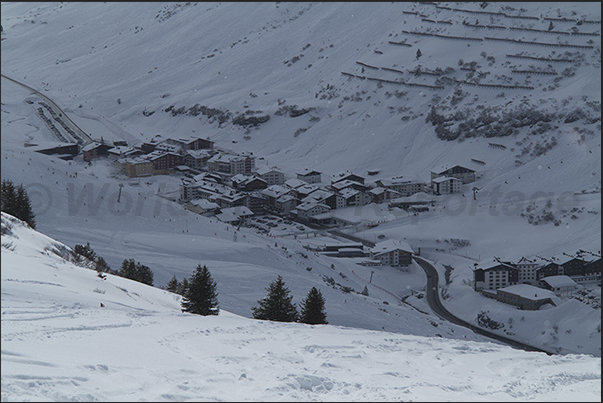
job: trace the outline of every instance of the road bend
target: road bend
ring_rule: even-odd
[[[528,351],[543,352],[551,356],[553,353],[494,333],[488,331],[464,321],[450,313],[442,304],[439,297],[439,280],[437,271],[434,266],[429,263],[425,260],[418,257],[412,257],[421,267],[425,272],[427,276],[426,298],[429,306],[437,316],[454,324],[468,328],[476,333],[499,341],[517,349],[522,349]]]
[[[39,92],[33,88],[26,85],[3,74],[1,74],[1,77],[10,81],[28,90],[33,94],[43,99],[53,110],[56,114],[62,118],[64,123],[70,127],[83,141],[82,147],[86,145],[93,142],[93,140],[69,118],[61,108],[49,98],[43,94]]]

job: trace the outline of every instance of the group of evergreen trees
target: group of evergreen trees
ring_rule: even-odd
[[[11,180],[5,179],[1,181],[1,211],[11,215],[27,223],[31,228],[35,229],[36,224],[35,219],[35,215],[32,210],[29,197],[22,184],[16,186]]]
[[[134,259],[124,259],[120,269],[117,273],[119,276],[143,283],[148,285],[153,286],[154,278],[154,274],[152,270],[147,266],[139,262],[135,262]]]
[[[325,301],[320,291],[313,286],[306,298],[301,304],[301,312],[298,313],[296,305],[292,303],[292,297],[280,274],[266,289],[269,293],[265,298],[258,301],[258,307],[252,307],[253,318],[283,322],[297,322],[309,324],[327,324],[325,308]],[[205,316],[219,314],[217,285],[206,266],[198,265],[189,279],[184,278],[180,283],[174,275],[166,286],[166,290],[183,296],[181,303],[182,311]],[[100,273],[107,272],[153,286],[153,272],[149,267],[132,259],[124,259],[119,271],[112,270],[107,264],[103,258],[97,255],[88,243],[85,245],[77,244],[73,249],[76,259],[81,262],[85,260],[95,263],[95,269]]]
[[[326,320],[325,301],[320,291],[313,287],[301,305],[301,313],[298,313],[297,308],[292,302],[292,297],[280,274],[266,289],[269,293],[265,298],[258,301],[258,307],[252,307],[253,318],[283,322],[296,322],[311,324],[329,324]],[[219,314],[217,286],[206,266],[198,265],[189,280],[185,279],[180,284],[174,275],[166,286],[166,290],[183,295],[181,303],[182,311],[205,316]]]
[[[136,281],[152,286],[154,282],[154,273],[149,267],[139,262],[135,262],[134,259],[124,259],[119,270],[112,270],[103,257],[97,255],[88,242],[85,245],[81,244],[76,244],[73,249],[74,254],[76,261],[81,263],[87,260],[94,263],[95,270],[100,273],[108,273],[116,275]]]
[[[325,301],[320,291],[313,287],[309,292],[306,298],[301,304],[301,313],[298,313],[296,306],[292,302],[293,297],[289,295],[289,291],[280,275],[266,289],[268,293],[267,297],[258,301],[259,306],[251,308],[253,312],[253,318],[284,322],[293,322],[297,321],[301,323],[312,324],[329,324],[326,320]]]

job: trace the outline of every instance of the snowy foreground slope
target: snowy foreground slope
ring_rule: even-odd
[[[331,325],[315,326],[252,320],[222,310],[216,318],[181,313],[178,295],[112,275],[103,280],[92,270],[73,265],[55,253],[66,246],[25,226],[17,219],[2,213],[2,401],[358,401],[601,401],[601,359],[586,355],[549,356],[543,353],[529,353],[490,343],[442,339],[363,330]]]

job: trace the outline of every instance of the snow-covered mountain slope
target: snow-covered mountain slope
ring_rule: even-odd
[[[48,400],[153,401],[217,400],[234,401],[399,401],[402,395],[405,400],[458,401],[542,400],[553,401],[600,401],[600,358],[585,355],[549,356],[543,353],[529,353],[490,343],[395,334],[328,325],[316,326],[253,320],[221,310],[219,316],[209,317],[181,313],[178,295],[113,275],[100,279],[95,271],[74,265],[53,251],[64,250],[67,246],[27,227],[22,222],[2,212],[2,376],[2,401]]]
[[[2,3],[2,73],[33,87],[54,99],[92,138],[136,143],[156,135],[210,137],[218,147],[255,153],[259,165],[278,165],[290,178],[305,167],[323,172],[323,178],[346,169],[365,176],[367,170],[380,170],[374,179],[416,175],[429,182],[431,169],[444,163],[460,163],[477,170],[478,181],[463,187],[463,197],[439,198],[436,210],[413,217],[375,205],[340,212],[359,220],[389,222],[356,234],[372,241],[385,237],[404,240],[433,260],[442,260],[433,250],[445,239],[464,238],[472,244],[459,252],[466,257],[498,256],[511,259],[538,254],[548,256],[581,248],[601,251],[600,199],[600,7],[593,3],[482,3],[369,3],[124,3]],[[312,286],[323,286],[331,323],[411,334],[477,338],[474,334],[396,302],[425,286],[425,276],[416,265],[408,272],[358,266],[352,261],[308,254],[303,245],[333,239],[273,238],[242,228],[235,243],[232,227],[194,214],[164,198],[178,195],[179,176],[157,176],[144,180],[128,181],[103,160],[88,165],[78,158],[71,163],[34,152],[23,143],[55,140],[27,100],[28,92],[2,78],[2,178],[25,184],[34,204],[39,229],[69,246],[87,242],[116,269],[123,259],[133,258],[154,269],[156,285],[164,285],[174,274],[182,280],[200,263],[206,264],[221,285],[220,300],[224,310],[250,317],[251,308],[277,274],[282,274],[298,302]],[[551,211],[558,223],[529,224],[527,210],[533,203],[535,216]],[[369,298],[328,286],[329,278],[358,292],[368,285]],[[241,117],[256,118],[257,125],[240,125]],[[480,188],[477,200],[473,201],[472,186]],[[115,203],[121,185],[123,203]]]

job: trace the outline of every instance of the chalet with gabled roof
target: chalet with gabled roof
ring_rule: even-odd
[[[304,181],[311,184],[316,183],[321,183],[321,172],[306,169],[305,171],[301,173],[297,173],[297,179]]]
[[[381,265],[386,265],[395,267],[408,266],[412,263],[412,259],[413,249],[405,242],[399,240],[391,239],[376,244],[375,247],[370,250],[371,259],[375,260],[379,260]]]
[[[450,164],[446,164],[431,170],[431,181],[433,182],[434,179],[441,177],[452,177],[461,180],[463,184],[474,182],[476,179],[475,171],[469,168],[456,164],[457,165]]]
[[[517,284],[519,280],[519,269],[509,262],[503,262],[496,258],[491,258],[476,264],[473,271],[474,275],[474,287],[476,291],[487,290],[493,290]]]

